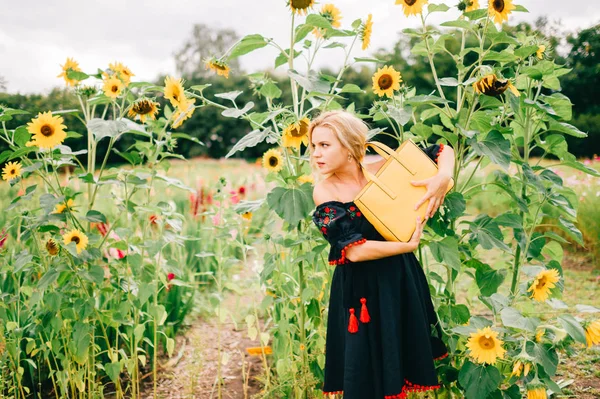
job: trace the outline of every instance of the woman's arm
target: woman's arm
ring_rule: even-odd
[[[426,222],[418,217],[415,231],[412,236],[410,241],[406,243],[402,242],[395,242],[368,240],[360,245],[354,245],[345,250],[345,257],[352,262],[358,262],[379,259],[396,255],[415,251],[418,247],[425,223]]]

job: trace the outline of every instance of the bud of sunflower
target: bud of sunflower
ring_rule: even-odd
[[[524,376],[527,376],[529,372],[531,367],[531,363],[530,362],[526,362],[525,366],[524,367]]]
[[[520,377],[523,367],[523,365],[521,361],[516,361],[513,368],[511,375],[511,376],[515,376]]]
[[[464,12],[468,6],[468,4],[469,0],[465,0],[458,3],[457,7],[459,11]]]
[[[46,249],[48,253],[50,256],[54,256],[58,254],[59,250],[59,248],[57,244],[53,239],[49,239],[46,243]]]
[[[96,87],[92,86],[83,86],[77,89],[76,90],[77,94],[83,97],[90,98],[97,94],[98,91]]]

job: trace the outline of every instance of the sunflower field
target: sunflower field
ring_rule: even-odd
[[[265,72],[248,75],[248,87],[207,97],[204,84],[189,86],[179,77],[169,76],[160,84],[136,81],[134,73],[120,61],[94,71],[82,71],[76,60],[67,59],[59,76],[77,95],[79,109],[42,111],[23,126],[11,126],[11,119],[24,111],[0,106],[1,138],[10,148],[0,154],[2,169],[0,235],[0,397],[101,398],[109,393],[117,398],[156,397],[161,358],[174,356],[175,340],[197,303],[202,302],[220,331],[232,313],[223,304],[224,293],[237,291],[230,270],[257,258],[263,302],[244,320],[262,363],[260,398],[321,398],[329,285],[334,266],[326,264],[328,245],[312,222],[314,177],[310,168],[307,130],[311,120],[322,111],[344,109],[380,127],[370,130],[369,138],[411,139],[423,147],[437,142],[450,145],[456,153],[455,185],[437,214],[429,221],[417,255],[425,271],[450,355],[437,364],[441,387],[429,397],[478,399],[543,398],[560,396],[566,384],[555,375],[563,353],[576,353],[600,344],[600,309],[584,302],[570,307],[562,299],[565,282],[563,247],[588,243],[581,231],[599,232],[577,218],[581,197],[561,175],[574,170],[592,185],[600,175],[597,164],[584,164],[569,152],[564,136],[587,137],[571,123],[572,101],[561,93],[559,77],[571,71],[546,56],[547,43],[523,33],[510,35],[501,26],[526,7],[507,0],[463,0],[457,5],[446,1],[396,0],[399,19],[415,18],[422,22],[419,29],[403,29],[402,34],[419,38],[411,53],[427,58],[437,91],[423,95],[384,60],[354,54],[368,50],[374,26],[372,15],[348,22],[335,4],[316,5],[314,0],[288,0],[290,41],[281,44],[258,33],[245,36],[225,53],[205,59],[206,68],[227,80],[230,61],[269,46],[278,50],[272,65],[287,67],[292,102],[284,99],[278,83]],[[234,145],[227,157],[263,142],[272,145],[255,166],[233,160],[210,169],[185,166],[175,150],[180,143],[203,144],[184,132],[186,120],[203,107],[212,107],[248,126],[249,133]],[[374,66],[371,88],[344,81],[345,72],[356,63]],[[335,77],[314,70],[319,56],[340,57],[344,61]],[[438,76],[436,55],[448,53],[456,63],[454,76]],[[369,89],[378,97],[367,109],[357,109],[347,96],[364,94]],[[426,21],[433,14],[450,14],[450,7],[458,7],[461,16],[433,26]],[[264,101],[267,112],[256,112],[254,102],[240,103],[238,98],[244,90],[252,90],[256,101]],[[74,114],[86,127],[86,131],[71,131],[61,115]],[[225,382],[218,367],[215,396],[224,397]],[[112,148],[125,135],[134,142],[125,152]],[[475,205],[491,197],[503,205],[493,210]],[[123,166],[106,165],[111,151],[123,157]],[[72,152],[69,143],[86,141],[87,149]],[[460,52],[448,52],[449,42],[458,42]],[[153,386],[143,388],[142,379],[150,377]],[[219,340],[219,355],[227,362]]]

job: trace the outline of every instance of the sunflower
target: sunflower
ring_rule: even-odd
[[[305,15],[308,11],[309,9],[313,7],[314,3],[314,0],[288,0],[288,5],[293,13],[295,13],[299,15]]]
[[[72,199],[68,199],[65,203],[60,203],[56,205],[55,210],[51,213],[59,214],[63,213],[66,210],[70,211],[72,210],[74,205],[74,201]]]
[[[340,10],[333,4],[326,4],[321,8],[320,15],[329,21],[334,28],[339,28],[341,25],[341,20],[342,16]],[[317,37],[323,37],[324,29],[315,28],[312,33]]]
[[[480,6],[479,4],[479,0],[464,0],[462,4],[464,4],[465,8],[465,10],[463,11],[468,12],[478,10]]]
[[[131,81],[131,77],[135,76],[128,67],[124,65],[120,62],[117,62],[109,64],[109,69],[113,71],[123,82],[125,86],[129,85]]]
[[[539,45],[537,50],[536,53],[537,58],[541,60],[544,58],[544,54],[546,50],[546,46],[544,45]]]
[[[279,172],[283,167],[283,156],[280,151],[275,149],[271,149],[264,153],[262,158],[262,162],[263,166],[270,172]]]
[[[223,76],[226,78],[230,77],[229,76],[230,68],[226,62],[222,60],[217,59],[213,57],[205,61],[205,69],[209,69],[217,73],[217,75]]]
[[[272,354],[272,349],[270,346],[266,346],[262,348],[260,347],[250,347],[246,349],[249,355],[253,355],[257,356],[262,354],[264,348],[264,354],[267,355]]]
[[[535,341],[539,343],[540,343],[545,333],[545,330],[543,329],[539,329],[536,333],[535,337]]]
[[[127,115],[132,118],[139,118],[142,123],[145,123],[147,118],[154,120],[158,112],[159,104],[158,103],[146,98],[142,98],[133,103]]]
[[[591,346],[600,344],[600,319],[589,323],[585,330],[586,339],[587,347],[590,348]]]
[[[82,232],[76,229],[74,229],[62,236],[65,246],[73,242],[76,244],[76,249],[78,254],[82,252],[87,246],[88,242],[88,237]]]
[[[179,106],[173,116],[173,120],[172,127],[177,128],[182,125],[183,122],[191,117],[195,110],[194,102],[197,100],[183,97],[181,101]]]
[[[285,147],[293,147],[299,150],[302,142],[306,146],[308,146],[308,128],[311,121],[306,117],[299,121],[291,124],[287,126],[284,130],[282,137],[282,145]]]
[[[123,82],[117,77],[114,75],[109,77],[104,80],[103,90],[105,95],[110,98],[115,99],[120,95],[124,87]]]
[[[385,95],[390,98],[393,97],[394,90],[400,90],[400,82],[402,82],[401,76],[400,72],[395,71],[394,67],[388,66],[384,66],[383,68],[379,68],[372,78],[373,84],[373,92],[381,97]]]
[[[500,24],[504,21],[508,21],[508,15],[516,8],[514,5],[512,0],[488,0],[488,12],[490,17],[494,19],[494,22]]]
[[[513,367],[512,374],[511,372],[511,377],[514,376],[520,377],[521,374],[523,369],[523,363],[519,360],[517,361],[516,361]]]
[[[78,62],[77,62],[71,58],[67,58],[65,64],[61,65],[62,71],[63,70],[61,74],[57,75],[57,77],[63,77],[65,81],[68,86],[73,86],[77,85],[78,81],[77,79],[70,79],[67,75],[69,71],[72,71],[81,72]]]
[[[359,33],[361,41],[362,41],[362,50],[366,50],[369,47],[372,33],[372,28],[373,24],[372,19],[372,14],[369,14],[366,21],[361,25]]]
[[[251,221],[252,219],[252,212],[245,212],[241,215],[243,219],[247,221]]]
[[[59,248],[55,240],[53,239],[49,239],[46,243],[46,245],[45,246],[47,251],[50,256],[54,256],[58,254],[59,250]]]
[[[405,16],[421,14],[423,6],[427,3],[428,0],[396,0],[396,5],[402,5]]]
[[[297,180],[300,184],[309,183],[314,183],[314,178],[310,175],[301,175],[303,176],[299,176]]]
[[[477,332],[471,334],[466,345],[470,351],[470,355],[476,362],[481,363],[495,364],[497,358],[503,358],[506,350],[502,347],[503,341],[497,338],[498,332],[494,331],[489,327],[486,327],[482,329],[478,329]]]
[[[181,102],[185,97],[183,85],[183,80],[181,79],[176,80],[175,78],[168,76],[164,80],[165,85],[164,94],[165,98],[170,100],[171,104],[175,107],[179,107]]]
[[[529,287],[528,291],[532,291],[531,299],[532,298],[538,302],[542,302],[548,299],[550,290],[556,286],[555,283],[560,280],[560,275],[556,269],[548,269],[540,272],[535,278],[533,284]]]
[[[527,399],[547,399],[546,389],[545,386],[538,384],[534,384],[532,385],[528,385],[527,388]]]
[[[506,91],[506,89],[510,89],[513,94],[518,97],[519,93],[515,86],[508,80],[500,81],[494,74],[490,74],[483,77],[472,85],[477,94],[482,94],[490,96],[496,96],[500,95]]]
[[[2,179],[6,181],[10,181],[17,178],[21,176],[21,170],[22,166],[20,162],[16,161],[17,162],[7,162],[2,170]]]
[[[67,135],[65,131],[66,127],[63,123],[64,121],[62,117],[58,115],[54,115],[49,111],[44,113],[38,113],[37,117],[27,124],[27,130],[33,135],[31,141],[26,144],[28,146],[37,146],[43,149],[50,149],[62,143],[65,139]]]

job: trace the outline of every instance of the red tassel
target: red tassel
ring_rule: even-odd
[[[358,321],[355,315],[355,311],[353,307],[349,309],[350,314],[348,327],[348,331],[351,333],[356,333],[358,330]]]
[[[366,305],[366,298],[361,298],[360,301],[362,305],[361,307],[360,318],[361,323],[369,323],[371,319]]]

